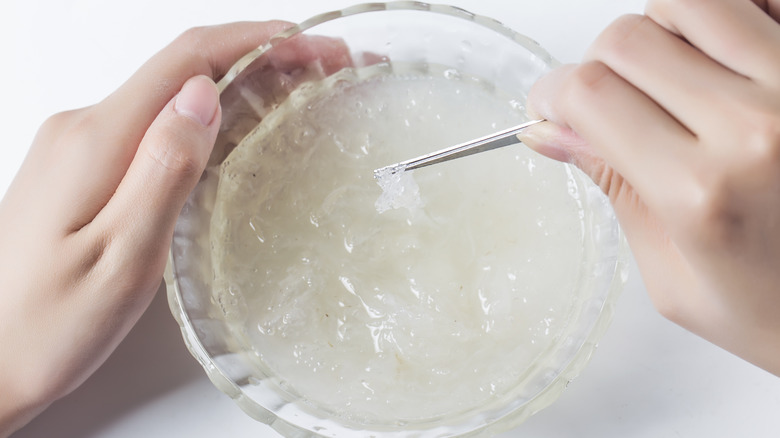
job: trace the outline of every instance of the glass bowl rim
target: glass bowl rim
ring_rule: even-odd
[[[285,40],[320,24],[343,17],[377,11],[427,11],[472,21],[510,39],[553,68],[561,64],[534,40],[508,27],[496,19],[472,13],[459,7],[442,4],[434,4],[415,1],[393,1],[356,4],[342,9],[318,14],[271,37],[268,43],[251,51],[239,59],[216,84],[221,93],[257,58]],[[579,351],[547,387],[531,400],[492,423],[482,422],[471,430],[457,436],[483,436],[509,429],[553,403],[572,380],[577,377],[589,361],[597,345],[610,323],[615,309],[616,299],[627,280],[629,249],[618,224],[618,247],[614,273],[600,313],[592,329],[580,347]],[[167,295],[170,309],[179,326],[187,348],[204,369],[211,382],[221,391],[230,396],[241,409],[251,417],[270,426],[278,432],[297,436],[301,433],[319,437],[317,433],[286,421],[252,399],[222,371],[201,342],[187,313],[177,277],[173,276],[168,283]],[[173,245],[169,257],[169,263],[173,263]],[[380,431],[376,436],[384,436]]]
[[[340,18],[364,13],[384,11],[416,11],[431,12],[469,20],[498,33],[521,45],[535,56],[553,67],[560,65],[537,41],[517,32],[496,19],[470,12],[462,8],[445,4],[428,3],[416,1],[393,1],[389,2],[382,2],[362,3],[337,10],[321,13],[292,26],[272,36],[267,43],[249,52],[234,63],[217,83],[220,93],[254,60],[285,40],[320,24]]]

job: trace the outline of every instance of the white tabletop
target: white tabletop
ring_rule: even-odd
[[[615,319],[588,367],[556,403],[503,437],[777,437],[780,433],[780,380],[667,322],[653,310],[635,266],[619,303]],[[101,0],[41,1],[11,0],[0,15],[0,83],[3,87],[0,121],[4,140],[0,149],[0,193],[4,192],[21,163],[39,125],[49,114],[94,103],[115,89],[151,55],[184,30],[193,26],[241,20],[283,19],[296,22],[320,12],[352,5],[352,0],[315,0],[257,1],[142,0],[107,2]],[[124,342],[95,375],[71,395],[58,402],[13,437],[18,438],[59,437],[276,437],[273,431],[249,418],[226,396],[213,387],[186,349],[163,296],[159,296]],[[450,3],[497,19],[534,38],[562,62],[576,62],[599,31],[618,15],[642,12],[643,0],[458,0]]]

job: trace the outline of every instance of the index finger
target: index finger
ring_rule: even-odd
[[[67,166],[59,166],[52,170],[55,182],[52,186],[61,188],[63,210],[70,211],[75,203],[80,206],[73,221],[76,230],[92,220],[108,202],[127,171],[148,128],[165,106],[191,77],[205,75],[217,80],[239,59],[248,52],[264,44],[275,34],[293,24],[277,21],[264,23],[246,22],[190,29],[149,60],[115,92],[83,114],[77,130],[78,134],[62,153],[66,155]]]

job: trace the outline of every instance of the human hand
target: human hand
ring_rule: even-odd
[[[6,436],[23,425],[52,402],[76,388],[105,360],[142,314],[159,288],[175,221],[187,197],[201,175],[219,130],[221,114],[218,93],[212,79],[218,79],[236,60],[290,25],[282,22],[242,23],[189,30],[152,58],[118,90],[94,106],[55,115],[42,126],[18,174],[0,204],[0,288],[3,299],[0,318],[0,436]]]
[[[587,173],[610,198],[629,242],[655,307],[666,317],[697,334],[780,376],[780,24],[780,0],[649,0],[645,16],[623,16],[608,27],[591,46],[582,64],[563,66],[538,82],[529,96],[530,111],[551,121],[526,130],[520,137],[528,146],[552,158],[573,163]]]

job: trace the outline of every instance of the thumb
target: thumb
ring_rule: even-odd
[[[142,256],[157,264],[157,257],[164,259],[176,220],[189,194],[197,183],[206,165],[218,132],[221,118],[221,109],[219,103],[219,93],[213,81],[205,76],[197,76],[186,81],[180,92],[169,101],[147,130],[126,173],[112,198],[95,219],[103,224],[95,228],[109,231],[112,240],[122,239],[121,246],[137,256]],[[159,269],[162,275],[162,265]]]

